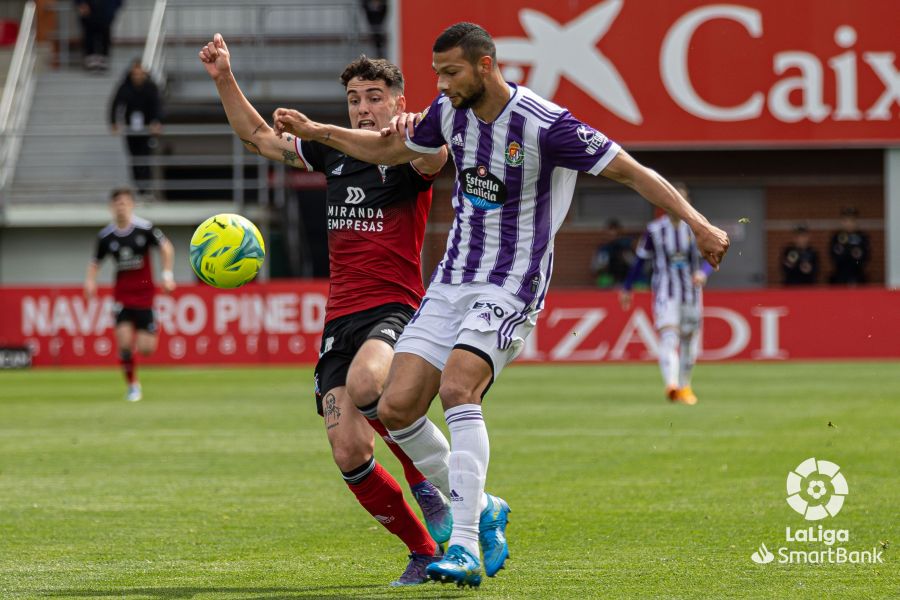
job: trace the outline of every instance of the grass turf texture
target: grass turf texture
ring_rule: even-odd
[[[320,419],[314,413],[309,369],[142,369],[145,400],[135,404],[123,402],[124,384],[114,370],[0,372],[0,598],[246,599],[335,598],[573,598],[652,597],[843,598],[898,596],[898,536],[900,363],[848,363],[700,365],[696,378],[700,404],[694,408],[666,404],[656,368],[652,365],[512,367],[493,388],[486,405],[492,452],[488,488],[511,502],[511,557],[506,569],[475,592],[431,584],[398,590],[385,586],[405,568],[405,549],[357,505],[334,468]],[[883,565],[755,565],[749,555],[763,542],[771,549],[784,545],[785,529],[819,525],[850,530],[849,549],[866,549],[887,540]],[[784,502],[786,473],[811,455],[838,463],[851,488],[842,513],[826,522],[807,523]],[[402,481],[402,471],[380,441],[375,454]],[[820,549],[822,544],[796,544],[796,548]]]

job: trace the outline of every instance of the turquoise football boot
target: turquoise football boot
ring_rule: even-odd
[[[479,539],[484,559],[485,574],[490,577],[495,576],[498,571],[503,568],[504,563],[509,556],[509,548],[505,533],[508,522],[508,514],[512,511],[505,500],[489,494],[485,494],[487,498],[487,506],[481,513],[479,525]]]
[[[461,546],[454,545],[449,548],[440,561],[429,564],[426,569],[426,573],[432,580],[444,583],[455,583],[459,587],[467,586],[478,587],[481,582],[481,569],[479,559]]]

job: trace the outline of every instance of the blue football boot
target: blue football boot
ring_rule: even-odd
[[[467,586],[476,587],[481,584],[481,571],[479,559],[460,545],[452,545],[447,551],[442,559],[427,566],[426,573],[432,580],[444,583],[455,583],[459,587]]]
[[[495,576],[498,571],[503,568],[504,562],[509,556],[509,549],[505,534],[508,521],[508,514],[512,511],[504,499],[489,494],[485,494],[487,498],[487,506],[481,513],[479,525],[479,539],[484,559],[485,574],[490,577]]]
[[[451,536],[453,522],[449,503],[440,491],[429,481],[426,480],[410,488],[422,511],[427,529],[432,538],[439,544],[447,542]]]

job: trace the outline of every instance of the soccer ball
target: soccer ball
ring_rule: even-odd
[[[263,239],[258,229],[251,221],[237,214],[222,213],[211,217],[198,226],[191,239],[190,250],[190,262],[195,273],[205,283],[218,288],[235,288],[243,285],[252,280],[258,273],[265,257],[265,247]]]

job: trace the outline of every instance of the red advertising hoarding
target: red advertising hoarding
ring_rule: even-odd
[[[705,300],[702,359],[709,360],[770,360],[848,358],[900,358],[900,292],[877,289],[837,290],[820,289],[804,291],[773,290],[722,292],[708,291]],[[313,363],[317,358],[328,286],[325,282],[295,281],[254,285],[228,291],[198,285],[179,288],[172,296],[157,296],[156,311],[160,332],[159,350],[147,363],[196,365]],[[110,365],[115,362],[112,303],[108,288],[92,301],[84,299],[79,288],[0,288],[0,347],[31,347],[34,366]],[[559,290],[549,294],[546,306],[519,362],[586,362],[648,360],[655,358],[656,344],[648,294],[637,294],[635,308],[626,312],[619,308],[616,295],[612,292]]]
[[[762,0],[727,2],[708,0],[674,0],[650,3],[639,0],[457,0],[453,2],[400,1],[400,60],[407,79],[407,97],[412,108],[424,107],[436,94],[431,48],[442,29],[458,21],[472,21],[485,27],[495,39],[500,65],[507,80],[523,84],[562,105],[615,140],[632,146],[803,145],[859,144],[881,146],[900,140],[900,35],[900,4],[894,0]]]

